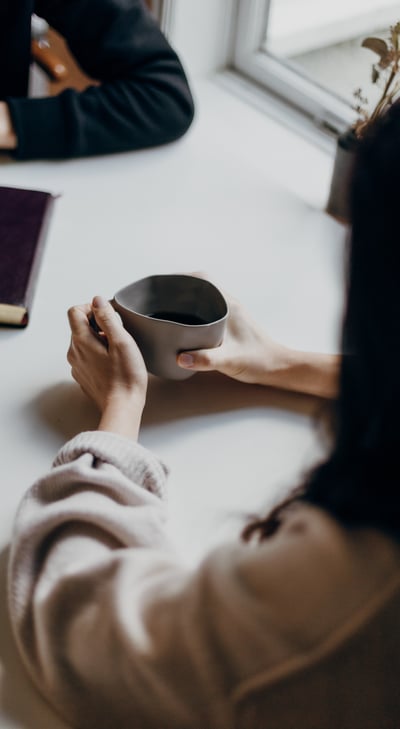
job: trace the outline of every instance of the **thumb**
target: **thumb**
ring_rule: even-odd
[[[178,354],[177,358],[177,362],[179,366],[185,369],[192,369],[198,371],[208,371],[220,369],[222,362],[222,358],[220,355],[221,350],[218,346],[217,348],[209,349],[185,351]]]
[[[101,331],[103,331],[109,341],[113,340],[120,335],[123,328],[121,320],[119,316],[112,307],[111,303],[101,296],[95,296],[92,301],[92,310],[97,324]]]

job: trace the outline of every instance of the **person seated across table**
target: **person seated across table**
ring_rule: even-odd
[[[182,565],[164,529],[166,467],[137,441],[147,386],[147,375],[140,352],[109,303],[95,296],[91,305],[73,307],[69,313],[72,337],[68,356],[73,376],[101,411],[98,430],[79,434],[58,452],[52,470],[30,487],[17,513],[9,566],[9,607],[15,637],[24,661],[36,685],[63,717],[82,729],[261,729],[397,729],[400,725],[400,501],[399,497],[400,403],[400,322],[398,216],[400,149],[400,104],[394,105],[384,118],[377,120],[359,146],[351,198],[352,220],[347,301],[343,325],[341,357],[303,354],[277,344],[256,327],[238,304],[232,307],[228,333],[220,349],[180,354],[177,361],[197,369],[215,369],[244,382],[277,386],[332,397],[333,437],[330,452],[280,506],[244,528],[243,539],[215,548],[196,569]],[[92,312],[108,342],[107,348],[96,338],[88,322]],[[254,478],[248,462],[248,479]]]
[[[69,158],[134,150],[168,143],[181,137],[190,126],[194,113],[193,99],[181,62],[161,31],[143,0],[13,0],[6,0],[0,7],[0,150],[10,152],[19,160],[46,158]],[[75,58],[86,73],[100,83],[93,84],[83,91],[67,89],[58,95],[39,98],[27,98],[31,51],[31,16],[33,11],[42,17],[64,37]]]

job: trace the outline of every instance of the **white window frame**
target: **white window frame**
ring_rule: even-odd
[[[212,77],[253,105],[295,129],[317,143],[329,149],[339,133],[345,130],[355,119],[355,113],[350,106],[292,69],[288,64],[277,59],[263,50],[270,0],[157,0],[161,27],[179,54],[188,73],[191,78]],[[201,28],[206,28],[206,38],[201,33]]]
[[[232,66],[238,71],[258,84],[263,88],[302,112],[319,127],[327,131],[337,134],[343,131],[354,121],[355,113],[350,106],[318,84],[311,81],[299,71],[294,70],[289,63],[275,57],[263,48],[267,31],[268,16],[271,0],[237,0],[237,16]]]

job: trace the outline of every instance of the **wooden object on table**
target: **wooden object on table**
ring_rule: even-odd
[[[79,66],[70,52],[64,40],[54,29],[50,28],[47,34],[47,38],[42,42],[42,48],[37,47],[41,42],[36,40],[32,41],[32,48],[35,59],[42,68],[50,67],[47,71],[49,78],[49,95],[56,95],[66,88],[73,88],[79,91],[85,90],[88,86],[98,83],[98,81],[86,75]],[[148,8],[153,9],[153,5],[152,0],[145,0]],[[48,47],[44,48],[47,40]]]
[[[49,78],[49,95],[55,95],[67,88],[74,88],[79,91],[81,91],[97,82],[85,74],[78,65],[71,53],[70,53],[64,40],[56,31],[50,28],[48,32],[48,40],[51,48],[54,54],[67,69],[67,73],[64,77],[57,79],[53,78]]]

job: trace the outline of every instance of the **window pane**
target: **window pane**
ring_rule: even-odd
[[[264,44],[264,49],[284,60],[308,78],[352,105],[354,104],[354,90],[361,88],[368,101],[367,108],[372,106],[377,99],[381,90],[378,84],[373,84],[371,78],[373,64],[379,61],[379,56],[370,50],[361,46],[362,40],[369,36],[376,36],[388,40],[391,26],[400,20],[400,5],[392,0],[317,0],[271,0],[266,38]]]

